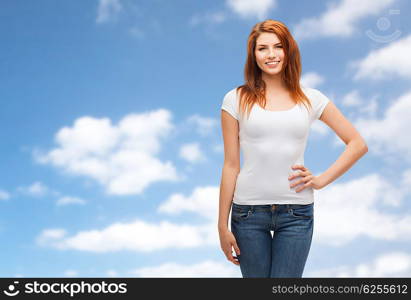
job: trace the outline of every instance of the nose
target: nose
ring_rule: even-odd
[[[275,56],[275,50],[270,50],[269,53],[268,57],[270,58],[274,58]]]

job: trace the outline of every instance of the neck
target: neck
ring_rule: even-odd
[[[286,91],[288,90],[286,86],[281,77],[281,73],[272,75],[267,75],[267,74],[263,72],[262,75],[262,80],[265,82],[266,86],[266,91],[273,91],[277,92],[282,91]]]

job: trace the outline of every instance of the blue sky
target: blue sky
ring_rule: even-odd
[[[410,4],[405,0],[323,1],[238,0],[216,1],[115,0],[77,1],[6,1],[0,3],[1,62],[0,117],[1,126],[0,237],[2,242],[1,277],[241,277],[239,267],[228,262],[220,249],[217,230],[217,207],[223,157],[223,148],[220,124],[220,108],[224,94],[242,83],[247,37],[254,24],[267,18],[278,19],[289,27],[299,44],[303,66],[302,80],[306,85],[317,88],[330,98],[366,139],[370,151],[345,174],[323,189],[316,191],[314,237],[304,273],[305,277],[411,276],[411,187],[411,142],[406,138],[410,127],[411,101],[411,59]],[[344,150],[344,145],[331,129],[318,120],[312,126],[305,156],[305,164],[316,176],[325,171]]]

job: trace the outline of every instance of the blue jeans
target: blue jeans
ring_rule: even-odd
[[[249,277],[271,278],[284,277],[288,277],[301,278],[310,249],[313,231],[314,215],[314,203],[306,205],[296,204],[239,205],[233,202],[231,212],[231,230],[235,238],[241,254],[237,256],[240,264],[241,273],[244,278]],[[270,230],[275,231],[272,237]]]

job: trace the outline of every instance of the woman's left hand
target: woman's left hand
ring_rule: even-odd
[[[302,183],[304,183],[305,184],[299,187],[299,188],[294,191],[299,192],[303,190],[308,187],[311,187],[315,189],[319,189],[322,188],[322,184],[318,176],[314,176],[308,169],[302,165],[294,165],[293,164],[292,169],[301,169],[301,171],[296,174],[291,175],[287,178],[290,180],[297,177],[304,177],[299,180],[292,183],[290,183],[290,187],[293,187],[298,185]]]

